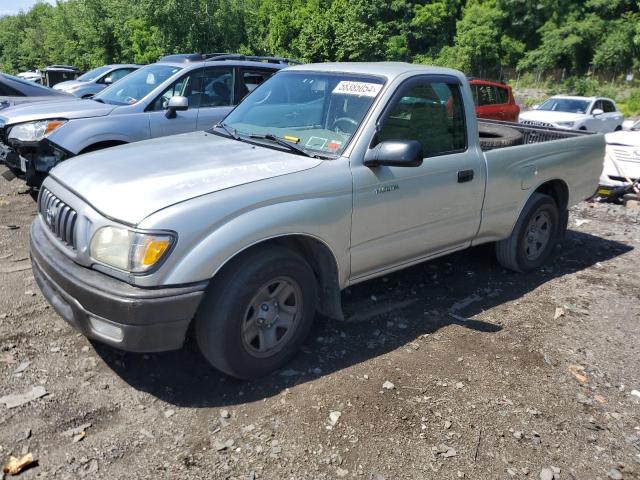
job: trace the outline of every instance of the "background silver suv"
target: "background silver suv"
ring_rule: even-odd
[[[102,91],[91,99],[82,99],[29,106],[8,108],[0,111],[0,149],[6,152],[4,162],[14,174],[26,180],[29,186],[39,186],[49,170],[61,161],[76,155],[113,146],[157,137],[207,129],[220,120],[248,93],[277,71],[295,62],[277,57],[251,57],[229,54],[187,54],[166,56],[157,63],[143,67]]]
[[[98,93],[110,85],[116,82],[141,67],[141,65],[129,64],[116,64],[112,65],[106,65],[96,68],[85,73],[76,79],[62,82],[55,85],[54,89],[82,98],[88,98]]]

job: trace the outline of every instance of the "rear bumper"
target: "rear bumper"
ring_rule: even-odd
[[[187,329],[199,305],[208,282],[170,288],[150,289],[136,287],[103,274],[76,264],[57,249],[46,236],[37,217],[30,229],[31,254],[34,277],[42,292],[58,314],[68,323],[88,337],[123,350],[138,352],[154,352],[178,349],[183,345]]]

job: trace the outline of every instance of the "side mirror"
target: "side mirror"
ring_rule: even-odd
[[[535,104],[533,105],[532,105],[531,109],[533,110],[537,110],[540,106],[539,104]]]
[[[110,85],[114,82],[113,81],[112,77],[108,77],[104,79],[104,84],[109,85]]]
[[[364,165],[368,167],[386,166],[399,167],[419,167],[423,162],[423,149],[420,142],[413,140],[393,140],[381,142],[365,154]]]
[[[165,116],[168,118],[175,118],[177,111],[184,111],[188,109],[188,98],[183,96],[172,96],[169,100]]]
[[[591,111],[593,116],[598,116],[603,114],[605,112],[601,109],[597,108]]]

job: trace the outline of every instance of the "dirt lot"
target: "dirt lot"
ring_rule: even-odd
[[[73,331],[54,313],[40,294],[28,267],[28,226],[36,211],[32,198],[18,193],[21,184],[0,182],[0,396],[24,393],[42,385],[48,394],[11,410],[0,403],[0,456],[2,460],[32,452],[39,464],[17,478],[321,479],[338,478],[388,479],[513,478],[574,479],[640,478],[640,302],[640,212],[617,206],[584,203],[572,211],[566,247],[548,267],[528,275],[509,274],[496,265],[490,246],[477,248],[351,288],[343,294],[349,322],[318,322],[303,352],[284,370],[260,381],[245,383],[229,379],[206,365],[192,343],[179,352],[149,355],[123,353],[88,341]],[[452,308],[458,319],[447,314]]]

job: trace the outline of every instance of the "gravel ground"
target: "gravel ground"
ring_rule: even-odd
[[[0,375],[0,395],[22,394],[42,385],[47,395],[12,409],[0,403],[0,459],[32,453],[38,464],[17,478],[320,479],[351,478],[373,479],[579,479],[640,478],[640,324],[639,211],[619,206],[583,203],[572,210],[566,246],[547,267],[530,274],[510,274],[496,265],[490,245],[476,248],[353,287],[343,293],[348,322],[318,321],[302,353],[285,369],[258,382],[237,382],[208,367],[191,341],[182,351],[149,355],[124,353],[89,341],[72,330],[55,314],[41,295],[28,268],[28,226],[36,211],[31,197],[19,194],[20,183],[0,180]]]

